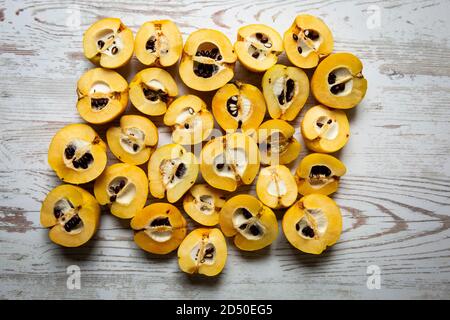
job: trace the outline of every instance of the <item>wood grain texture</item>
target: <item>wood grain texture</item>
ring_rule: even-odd
[[[326,298],[336,299],[347,298],[448,298],[450,294],[450,46],[449,1],[428,0],[392,1],[279,1],[267,0],[246,2],[238,1],[79,1],[67,3],[34,0],[16,1],[0,1],[0,247],[0,298],[109,298],[130,299],[273,298],[277,299]],[[199,28],[213,28],[225,32],[233,42],[239,27],[251,23],[266,23],[282,33],[300,11],[321,16],[334,32],[335,50],[353,52],[362,59],[369,89],[365,100],[355,109],[348,112],[351,123],[350,143],[338,154],[349,170],[334,198],[342,209],[345,229],[339,243],[319,257],[303,254],[292,248],[282,234],[271,247],[255,253],[240,252],[229,242],[229,259],[223,274],[214,279],[187,276],[179,271],[175,254],[162,257],[150,255],[137,248],[127,221],[121,221],[104,212],[99,232],[85,247],[69,250],[58,247],[48,240],[47,231],[39,225],[40,204],[47,192],[60,183],[47,163],[47,148],[53,134],[67,123],[82,122],[76,111],[76,82],[82,73],[93,66],[83,58],[81,44],[83,31],[97,19],[108,16],[119,16],[134,32],[147,20],[169,18],[178,23],[185,40],[189,33]],[[66,268],[73,263],[81,267],[81,290],[68,290]],[[366,269],[370,264],[381,267],[381,290],[368,290]],[[236,65],[236,78],[260,86],[261,76],[249,73]],[[130,65],[118,71],[129,80],[143,67],[134,58]],[[380,10],[381,25],[376,28],[367,28],[367,20],[374,10]],[[160,127],[160,145],[170,141],[169,128]],[[315,102],[311,98],[300,116],[292,123],[298,132],[301,117]],[[242,187],[239,192],[255,193],[252,187]],[[212,94],[200,94],[210,105]],[[181,93],[193,92],[180,83]],[[177,68],[168,69],[179,80]],[[106,127],[96,127],[103,137]],[[162,125],[162,118],[154,118],[156,124]],[[279,63],[289,64],[283,55]],[[115,161],[110,153],[110,163]],[[130,105],[129,112],[136,112]]]

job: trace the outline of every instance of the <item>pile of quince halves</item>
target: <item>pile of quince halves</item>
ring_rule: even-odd
[[[270,245],[278,236],[279,229],[277,219],[272,209],[283,209],[282,230],[288,241],[296,248],[306,253],[319,254],[338,240],[342,229],[342,219],[339,207],[327,196],[338,190],[339,180],[346,172],[344,164],[330,154],[344,147],[349,138],[349,122],[344,111],[357,105],[366,93],[367,83],[362,74],[362,62],[351,53],[332,53],[334,41],[331,31],[320,18],[301,13],[282,37],[271,27],[260,24],[247,25],[239,29],[234,47],[224,33],[209,29],[200,29],[190,34],[185,43],[176,24],[168,20],[150,21],[143,24],[136,35],[117,18],[107,18],[94,23],[83,35],[84,56],[99,66],[84,73],[77,83],[77,108],[80,115],[89,124],[70,124],[59,130],[49,144],[48,163],[64,183],[52,190],[43,202],[41,212],[41,224],[49,229],[49,239],[63,247],[78,247],[93,237],[100,224],[100,205],[108,206],[112,214],[122,219],[130,219],[135,243],[144,250],[156,254],[167,254],[177,249],[179,265],[184,272],[215,276],[223,270],[227,257],[226,237],[233,237],[237,248],[249,251],[258,250]],[[287,165],[299,157],[301,145],[294,137],[293,122],[308,99],[310,90],[319,104],[307,110],[299,125],[306,147],[314,152],[303,158],[293,175]],[[179,62],[179,77],[186,86],[198,91],[216,91],[210,108],[197,95],[178,96],[178,86],[171,74],[163,69]],[[263,73],[261,88],[233,79],[236,60],[251,72]],[[134,54],[147,68],[136,74],[130,84],[115,70],[128,63]],[[163,116],[164,125],[172,128],[172,143],[158,146],[158,129],[151,120],[151,116]],[[110,122],[119,117],[121,121],[107,129],[106,143],[91,126]],[[181,211],[172,204],[179,201],[186,213],[200,226],[187,234],[187,223]],[[243,185],[250,185],[256,180],[256,197],[247,194],[229,195]],[[293,66],[277,65],[278,56],[284,51]],[[107,148],[120,162],[107,167]],[[94,181],[94,196],[79,186]],[[213,138],[214,119],[224,132]],[[138,111],[124,116],[129,100]],[[196,145],[202,146],[199,158],[190,151]],[[303,70],[315,68],[311,81]],[[160,199],[146,206],[149,192],[153,198]],[[197,184],[200,172],[205,183]],[[271,119],[264,122],[267,110]],[[147,164],[147,174],[140,166]],[[304,197],[297,201],[298,193]]]

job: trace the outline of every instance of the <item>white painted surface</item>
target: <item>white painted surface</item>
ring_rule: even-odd
[[[449,1],[426,0],[369,2],[363,1],[195,1],[141,2],[79,1],[75,4],[41,1],[0,1],[0,191],[0,298],[96,298],[143,299],[258,298],[292,299],[303,298],[448,298],[450,294],[450,125],[450,94]],[[135,31],[147,20],[170,18],[177,23],[186,39],[189,33],[199,28],[213,28],[224,32],[235,42],[238,27],[251,23],[266,23],[282,33],[300,11],[321,16],[334,32],[335,50],[352,52],[362,59],[369,88],[366,98],[357,108],[348,112],[351,123],[351,137],[348,144],[338,155],[348,168],[340,189],[333,197],[342,208],[345,229],[338,244],[319,257],[299,253],[289,245],[282,234],[271,247],[256,253],[241,252],[229,241],[229,259],[222,275],[213,279],[189,277],[178,269],[176,254],[161,257],[148,254],[135,246],[127,221],[120,221],[105,212],[99,232],[85,247],[71,250],[58,247],[48,240],[47,231],[39,225],[40,202],[59,181],[47,163],[47,148],[53,134],[67,123],[82,122],[75,108],[77,79],[93,65],[83,57],[81,45],[83,31],[98,18],[109,16],[118,16]],[[81,268],[81,290],[68,290],[66,268],[74,263]],[[366,269],[370,264],[381,267],[381,290],[368,290]],[[249,73],[237,65],[236,78],[260,86],[261,76]],[[129,80],[143,67],[134,58],[130,65],[118,71]],[[170,128],[163,127],[162,117],[152,118],[160,128],[160,145],[170,141]],[[292,122],[301,141],[298,131],[301,116]],[[212,94],[200,94],[210,106]],[[177,68],[168,68],[180,83]],[[104,136],[107,126],[95,127]],[[181,93],[193,92],[180,85]],[[250,192],[250,187],[241,187],[240,192]],[[315,103],[311,98],[304,111]],[[280,63],[288,63],[283,55]],[[379,12],[380,25],[375,21]]]

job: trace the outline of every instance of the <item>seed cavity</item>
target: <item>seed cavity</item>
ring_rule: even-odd
[[[147,40],[145,48],[152,53],[155,53],[156,51],[156,45],[155,47],[156,37],[154,36],[152,36]]]
[[[195,57],[199,57],[199,58],[194,59],[193,70],[195,75],[199,77],[205,78],[209,78],[216,74],[219,70],[219,65],[222,58],[220,51],[217,46],[208,42],[206,42],[201,44],[198,48],[196,52]]]
[[[78,208],[74,208],[74,205],[66,198],[62,198],[56,202],[53,209],[53,213],[56,219],[58,219],[59,224],[63,227],[65,231],[71,234],[75,234],[80,233],[84,225],[81,219],[78,215]]]
[[[107,185],[107,193],[109,196],[110,202],[115,202],[125,206],[130,204],[133,201],[136,194],[136,186],[130,181],[125,177],[120,176],[115,178]]]
[[[321,237],[327,231],[328,221],[324,212],[320,209],[313,209],[305,208],[304,211],[304,215],[297,223],[295,227],[298,233],[302,238],[307,239],[316,239]]]
[[[91,108],[95,110],[95,111],[99,111],[106,107],[108,105],[109,99],[107,98],[91,98]]]
[[[123,128],[120,137],[120,144],[123,149],[127,152],[131,154],[135,154],[141,151],[145,146],[144,142],[145,140],[145,133],[141,129],[134,127],[130,127],[128,128]]]
[[[173,228],[168,217],[164,216],[160,216],[153,219],[144,230],[147,235],[154,240],[161,243],[170,240],[173,232]]]
[[[235,96],[231,96],[227,101],[227,110],[230,115],[234,117],[237,117],[239,113],[239,109],[237,104],[238,100],[238,96],[234,95]]]
[[[328,76],[327,80],[330,92],[334,95],[339,96],[346,96],[352,92],[353,84],[353,76],[350,71],[350,70],[344,67],[340,67],[331,71]]]
[[[214,264],[215,257],[216,251],[215,247],[212,243],[208,242],[208,238],[204,238],[196,245],[192,248],[191,253],[190,255],[192,260],[198,265],[203,264],[210,265]]]
[[[275,80],[272,90],[278,101],[279,106],[280,105],[282,113],[285,113],[287,109],[290,105],[293,99],[296,94],[296,84],[294,80],[285,76],[284,77],[280,77]]]
[[[233,226],[246,238],[250,240],[257,240],[263,237],[264,233],[264,229],[263,225],[259,221],[258,215],[254,216],[252,214],[248,209],[242,207],[236,209],[234,213],[232,218]]]
[[[185,164],[184,163],[180,163],[177,168],[175,174],[176,177],[178,178],[182,178],[185,174],[187,170],[187,168]]]

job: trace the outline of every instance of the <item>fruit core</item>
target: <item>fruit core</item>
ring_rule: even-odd
[[[326,231],[328,225],[328,221],[324,213],[321,209],[308,209],[304,208],[304,216],[297,222],[295,226],[298,233],[302,238],[307,239],[317,239],[323,236]]]
[[[220,176],[232,178],[238,180],[242,177],[244,173],[248,163],[247,157],[245,151],[241,148],[237,148],[233,149],[225,149],[225,152],[219,155],[214,159],[213,164],[216,174]]]
[[[200,45],[197,49],[195,56],[192,58],[194,63],[193,64],[194,72],[198,77],[209,78],[213,76],[223,68],[222,64],[223,64],[222,60],[223,58],[218,47],[214,44],[209,42],[205,42]]]
[[[150,36],[146,43],[145,47],[147,51],[158,56],[158,57],[166,55],[169,51],[169,41],[165,34],[162,31],[162,25],[160,24],[156,24],[154,25],[156,33]]]
[[[340,96],[346,96],[352,92],[353,84],[353,76],[347,68],[341,67],[331,71],[328,75],[327,81],[329,90],[333,95]]]
[[[302,29],[298,28],[292,33],[292,38],[296,43],[298,52],[301,56],[306,57],[313,52],[316,52],[319,48],[323,40],[319,32],[315,30],[311,29]]]
[[[98,54],[105,54],[110,56],[114,56],[118,54],[120,50],[122,50],[124,46],[122,40],[119,35],[125,28],[121,25],[117,31],[110,29],[105,29],[98,33],[96,39]]]
[[[251,106],[252,106],[251,102],[248,98],[243,95],[234,95],[229,97],[226,104],[226,107],[229,114],[238,121],[239,127],[250,117],[252,109]]]
[[[145,138],[145,134],[140,128],[133,127],[122,129],[120,136],[120,144],[122,148],[126,151],[131,154],[135,154],[141,151],[145,147],[144,142]]]
[[[160,167],[160,171],[162,178],[163,183],[166,188],[170,188],[174,186],[181,181],[181,180],[185,175],[187,171],[187,166],[178,158],[173,159],[165,159],[161,162]]]
[[[197,265],[202,264],[210,265],[214,264],[215,260],[216,251],[215,246],[206,239],[203,237],[201,241],[191,250],[191,255],[190,253],[191,258]]]
[[[141,83],[142,90],[145,97],[148,100],[155,103],[160,101],[165,103],[169,101],[169,96],[165,87],[161,82],[155,79],[153,79],[145,83]]]
[[[215,210],[214,197],[210,195],[202,195],[194,200],[198,209],[203,213],[207,215],[211,215]]]
[[[91,152],[91,143],[88,142],[81,139],[75,139],[68,143],[64,149],[63,153],[63,157],[64,163],[68,168],[79,171],[88,169],[94,162],[94,158]]]
[[[297,94],[298,90],[298,86],[294,80],[286,76],[280,77],[275,80],[272,87],[273,92],[276,97],[281,110],[283,115],[291,104],[295,95]]]
[[[193,108],[189,107],[186,108],[182,110],[176,119],[176,123],[178,124],[181,129],[184,129],[192,131],[195,127],[200,126],[202,125],[202,121],[198,113],[195,112]]]
[[[173,230],[173,228],[170,222],[168,217],[164,216],[160,216],[155,218],[154,218],[147,226],[144,231],[147,235],[155,241],[160,242],[164,242],[170,240],[172,236]]]
[[[339,130],[339,123],[332,118],[328,116],[321,116],[316,120],[314,128],[318,135],[328,140],[333,140],[338,136]]]
[[[262,60],[267,57],[267,55],[271,52],[272,44],[269,37],[265,34],[258,32],[251,35],[244,39],[247,47],[248,54],[257,60]]]
[[[287,194],[287,188],[285,183],[279,176],[275,171],[273,171],[270,177],[270,181],[267,187],[267,192],[271,195],[275,197],[279,197],[279,198]]]
[[[62,198],[56,202],[54,206],[53,212],[55,217],[58,221],[59,224],[63,227],[65,231],[71,234],[77,234],[81,232],[84,226],[82,221],[78,214],[79,208],[75,208],[71,202],[66,198]]]
[[[264,234],[264,227],[259,221],[259,215],[253,216],[247,209],[242,207],[235,210],[232,219],[233,225],[238,232],[248,240],[258,240],[262,238]]]
[[[323,165],[315,165],[311,167],[309,177],[308,175],[309,182],[312,187],[319,188],[326,184],[327,184],[331,182],[336,178],[332,175],[332,172],[327,166]]]
[[[115,178],[108,184],[107,189],[107,193],[109,196],[110,202],[116,202],[123,205],[128,205],[132,202],[135,197],[136,193],[136,186],[130,181],[125,177],[120,176]]]

